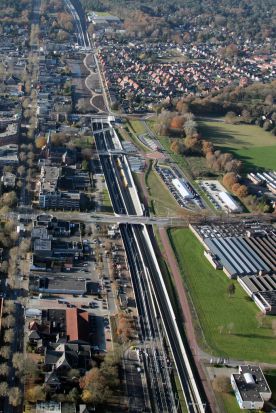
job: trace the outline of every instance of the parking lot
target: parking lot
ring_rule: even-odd
[[[235,237],[246,236],[248,232],[255,233],[261,235],[270,235],[276,234],[276,230],[272,225],[251,221],[242,220],[238,223],[228,223],[200,225],[193,225],[193,227],[202,239],[211,238],[217,238],[224,237],[222,238],[231,237]]]
[[[199,195],[195,191],[190,184],[186,180],[185,184],[187,188],[193,197],[192,199],[184,199],[180,194],[172,182],[173,179],[178,179],[180,178],[171,168],[167,167],[161,167],[157,165],[155,168],[156,171],[165,184],[172,195],[177,202],[180,207],[187,208],[196,205],[201,208],[204,208],[204,206]]]
[[[74,289],[76,293],[64,292],[57,293],[33,291],[26,304],[26,309],[46,311],[50,309],[65,310],[69,308],[78,308],[86,311],[90,314],[92,333],[94,330],[93,339],[93,347],[106,351],[111,344],[111,334],[109,322],[110,317],[116,316],[120,310],[126,310],[135,314],[135,302],[125,253],[120,235],[118,225],[111,225],[94,223],[85,226],[85,233],[82,240],[85,254],[82,259],[76,261],[70,271],[63,271],[47,273],[46,271],[42,273],[33,272],[31,277],[36,276],[44,277],[53,281],[49,286]],[[82,290],[84,284],[87,290]]]
[[[199,185],[206,194],[209,200],[212,204],[216,210],[221,211],[229,212],[229,208],[228,207],[222,200],[219,196],[219,193],[223,192],[227,192],[223,186],[219,181],[215,180],[203,180],[198,182]]]

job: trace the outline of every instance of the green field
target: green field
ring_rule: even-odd
[[[237,125],[227,124],[223,122],[209,121],[199,121],[199,128],[203,138],[212,141],[215,146],[226,152],[230,152],[237,158],[241,159],[244,164],[244,171],[246,172],[253,169],[256,167],[267,169],[276,169],[276,137],[257,126],[251,125]]]
[[[141,121],[137,120],[129,120],[129,123],[134,131],[137,135],[145,134],[146,132],[144,124]]]
[[[107,188],[104,188],[103,190],[102,199],[102,203],[101,208],[103,212],[108,213],[112,213],[113,211],[113,209],[111,201]]]
[[[237,282],[235,282],[236,290],[235,295],[230,298],[227,293],[227,287],[230,282],[226,275],[221,271],[215,270],[203,255],[203,247],[189,229],[174,229],[169,232],[185,284],[189,292],[198,315],[200,325],[203,331],[205,339],[200,338],[200,343],[208,351],[215,355],[233,358],[239,360],[258,361],[272,363],[276,363],[276,355],[275,338],[272,333],[271,324],[272,317],[267,317],[265,325],[259,328],[256,320],[257,308],[244,292]]]

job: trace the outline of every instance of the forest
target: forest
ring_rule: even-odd
[[[164,29],[170,29],[176,26],[181,26],[184,33],[195,26],[199,27],[202,26],[202,30],[198,31],[195,35],[196,40],[207,41],[217,36],[217,41],[220,42],[226,40],[227,32],[233,32],[236,36],[240,36],[245,40],[247,39],[259,41],[275,37],[275,28],[276,14],[273,0],[266,0],[265,2],[261,0],[226,0],[222,2],[218,0],[169,0],[162,2],[155,0],[148,2],[138,0],[134,1],[126,0],[81,0],[86,9],[98,11],[108,11],[116,14],[123,19],[132,19],[132,12],[140,12],[140,19],[132,20],[134,26],[147,16],[164,19],[166,23]]]

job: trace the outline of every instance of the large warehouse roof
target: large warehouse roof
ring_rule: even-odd
[[[183,179],[177,179],[177,178],[172,180],[172,184],[173,184],[180,194],[184,199],[188,199],[193,198],[193,196],[189,190],[187,188]]]
[[[242,210],[240,205],[235,201],[231,195],[226,192],[222,192],[224,191],[220,192],[219,193],[219,197],[224,204],[228,207],[230,211],[235,212],[239,212]]]
[[[226,238],[209,238],[205,240],[205,243],[212,253],[216,255],[225,269],[231,277],[242,275],[240,276],[257,274],[260,272],[270,272],[271,269],[250,246],[243,237],[230,237]]]

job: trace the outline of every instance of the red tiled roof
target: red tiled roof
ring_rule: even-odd
[[[77,308],[66,308],[66,333],[68,337],[68,341],[81,340],[85,341],[89,341],[89,316],[88,312],[81,310]]]

